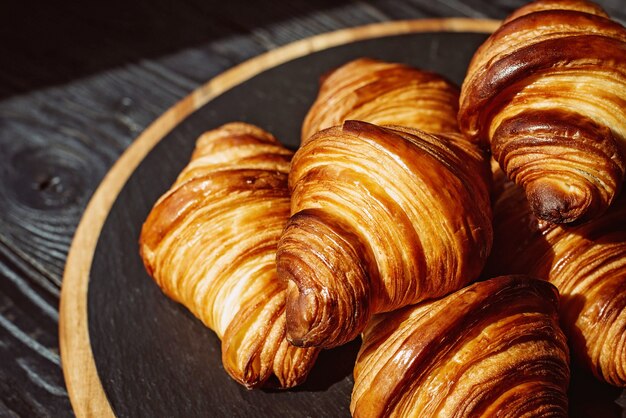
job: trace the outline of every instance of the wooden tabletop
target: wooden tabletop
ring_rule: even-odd
[[[502,19],[525,0],[457,0],[319,1],[299,0],[269,3],[237,1],[211,2],[192,0],[174,2],[140,0],[132,2],[102,2],[85,10],[67,2],[12,2],[9,10],[1,10],[4,21],[0,31],[3,35],[0,77],[0,417],[67,416],[73,415],[63,379],[58,348],[58,304],[63,271],[72,236],[90,197],[110,167],[141,132],[163,112],[200,85],[228,68],[276,47],[323,32],[370,23],[404,19],[456,16]],[[625,24],[626,8],[622,0],[598,0],[610,15]]]

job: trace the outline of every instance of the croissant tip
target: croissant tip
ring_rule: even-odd
[[[283,263],[279,263],[278,269],[279,275],[283,281],[287,283],[286,308],[286,333],[288,342],[293,345],[301,348],[314,346],[308,337],[314,326],[314,320],[318,307],[318,302],[313,293],[309,292],[301,292],[296,283],[290,269],[284,267]]]
[[[292,337],[288,335],[287,337],[287,341],[292,345],[301,348],[306,348],[310,346],[304,338],[298,337]]]
[[[573,193],[567,191],[558,185],[551,182],[543,182],[529,186],[527,190],[527,196],[533,213],[540,219],[551,223],[562,224],[568,224],[579,220],[589,212],[590,201],[583,196]]]

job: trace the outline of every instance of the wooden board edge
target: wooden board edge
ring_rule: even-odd
[[[113,204],[125,183],[150,150],[179,123],[194,111],[215,97],[261,72],[286,62],[317,51],[352,42],[380,37],[423,32],[466,32],[491,33],[500,25],[500,21],[464,18],[445,18],[441,19],[424,19],[386,22],[345,29],[318,35],[295,42],[265,53],[229,69],[198,88],[159,117],[135,140],[112,167],[96,190],[87,206],[76,231],[69,252],[64,273],[60,299],[59,340],[63,371],[70,400],[77,417],[115,417],[108,401],[98,375],[89,339],[87,297],[90,271],[95,249],[102,227]]]

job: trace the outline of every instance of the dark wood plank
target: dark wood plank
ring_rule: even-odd
[[[4,47],[0,59],[0,359],[0,416],[71,416],[58,358],[57,311],[59,288],[68,247],[85,205],[108,169],[130,143],[156,117],[203,82],[238,63],[280,45],[315,34],[346,27],[387,20],[447,16],[503,18],[524,0],[447,0],[309,1],[303,0],[252,7],[239,0],[218,3],[195,0],[175,2],[141,0],[134,2],[105,2],[87,7],[63,2],[5,2],[0,8],[4,21],[0,28]],[[626,11],[622,0],[603,0],[598,2],[624,24]]]

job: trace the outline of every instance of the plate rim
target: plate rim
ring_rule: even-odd
[[[493,33],[500,25],[500,20],[467,18],[432,18],[382,22],[332,31],[296,41],[249,59],[219,74],[187,95],[154,120],[129,146],[106,174],[89,201],[76,230],[69,250],[62,281],[59,311],[59,345],[65,384],[74,413],[78,417],[114,417],[115,415],[101,384],[90,344],[87,298],[91,266],[97,243],[104,223],[121,190],[137,167],[154,147],[185,118],[216,97],[258,74],[289,61],[322,50],[363,40],[406,34],[429,32],[450,32]]]

